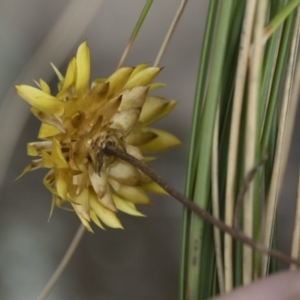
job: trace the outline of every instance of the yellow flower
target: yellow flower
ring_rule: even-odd
[[[141,64],[136,67],[120,68],[107,79],[97,79],[92,82],[91,90],[89,89],[90,69],[90,53],[86,41],[79,46],[76,56],[72,58],[68,66],[65,77],[53,66],[59,80],[58,85],[58,93],[53,96],[47,83],[40,79],[38,84],[40,89],[25,85],[16,86],[17,93],[32,106],[31,111],[42,123],[37,137],[43,141],[28,143],[27,148],[28,156],[38,156],[21,174],[44,167],[50,169],[44,178],[43,183],[52,194],[52,213],[54,205],[61,207],[65,202],[69,202],[86,228],[91,231],[90,222],[92,221],[101,228],[105,225],[115,228],[123,228],[116,214],[117,210],[136,216],[144,216],[136,210],[135,204],[149,205],[151,202],[145,191],[150,191],[156,193],[165,193],[162,189],[144,174],[128,163],[110,156],[98,157],[107,142],[112,142],[120,148],[140,160],[147,160],[142,153],[162,150],[179,145],[179,140],[171,134],[148,126],[170,112],[174,106],[176,102],[154,96],[148,96],[148,92],[164,85],[151,83],[161,69]]]

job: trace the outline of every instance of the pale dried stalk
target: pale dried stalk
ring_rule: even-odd
[[[300,169],[299,171],[298,186],[297,199],[295,215],[294,224],[293,235],[291,251],[291,257],[298,259],[300,254]],[[297,268],[297,266],[293,264],[290,265],[290,270],[296,270]]]
[[[42,300],[46,299],[49,294],[56,283],[58,281],[69,262],[78,246],[82,238],[85,231],[86,231],[84,226],[85,225],[81,224],[78,229],[74,237],[65,254],[63,258],[55,271],[47,284],[37,299]]]
[[[187,0],[181,0],[180,4],[173,19],[168,31],[161,46],[154,63],[153,66],[156,67],[159,65],[164,54],[172,36],[179,21],[187,3]]]
[[[212,150],[212,176],[211,174],[212,180],[212,209],[213,215],[216,219],[220,219],[219,210],[219,191],[218,193],[219,185],[218,159],[218,151],[219,145],[218,141],[219,137],[219,116],[220,110],[219,112],[220,107],[218,106],[215,124],[214,130]],[[214,240],[216,256],[216,264],[220,294],[224,294],[224,270],[222,258],[222,251],[221,238],[220,229],[214,226]]]
[[[294,226],[291,251],[291,257],[300,257],[300,171],[299,173],[298,189],[297,198],[296,209],[295,213]],[[284,146],[283,156],[285,160],[284,163],[284,170],[286,167],[288,152],[290,141],[291,133],[293,125],[289,124],[289,117],[288,119],[286,129],[286,142]],[[300,29],[299,25],[300,21],[300,8],[298,6],[296,19],[295,24],[295,30],[298,32],[295,34],[296,38],[296,44],[297,44],[296,48],[297,50],[299,45]],[[298,90],[296,97],[292,97],[290,105],[290,109],[288,113],[290,116],[289,112],[293,113],[292,119],[296,118],[295,117],[295,113],[297,110],[298,96],[299,92]],[[295,85],[299,86],[299,74],[298,73],[298,77],[296,74],[296,79],[294,82]],[[298,267],[292,263],[291,270],[293,270]],[[300,66],[298,61],[298,67],[297,72],[299,73]],[[295,57],[297,54],[295,52]],[[294,42],[294,38],[292,42]]]
[[[264,25],[267,7],[267,0],[262,0],[257,3],[256,17],[254,30],[253,55],[251,58],[251,62],[249,84],[249,90],[247,104],[246,129],[246,137],[245,148],[247,152],[245,156],[245,175],[255,166],[255,157],[257,137],[257,112],[259,96],[261,63],[263,54],[263,39]],[[253,184],[250,184],[249,189],[244,201],[244,209],[243,226],[245,234],[253,238]],[[243,283],[247,284],[252,281],[253,265],[253,250],[244,245],[243,248]]]
[[[300,74],[298,74],[300,71],[300,62],[298,57],[298,60],[296,64],[296,75],[294,76],[293,87],[291,102],[289,111],[288,112],[287,123],[286,128],[286,142],[284,146],[284,166],[286,166],[288,156],[290,147],[292,134],[294,127],[295,120],[299,99],[298,101],[299,90]],[[297,45],[297,50],[299,47],[299,38],[300,34],[299,19],[299,9],[298,7],[296,19],[297,27],[294,28],[297,32],[296,38],[298,39],[296,41]],[[297,55],[297,53],[294,54]]]
[[[228,159],[225,203],[225,223],[231,227],[233,224],[235,189],[235,183],[237,160],[239,141],[239,133],[242,107],[245,83],[250,47],[252,29],[256,4],[257,0],[249,0],[247,3],[241,35],[241,40],[240,44],[236,79],[234,95],[230,132],[229,148],[228,153]],[[225,275],[224,273],[225,281],[225,291],[228,292],[232,290],[233,282],[232,248],[232,236],[225,234],[224,241],[224,257]]]
[[[279,194],[281,189],[287,156],[285,157],[288,153],[283,151],[287,142],[286,138],[287,122],[290,109],[290,105],[293,81],[293,78],[296,60],[296,52],[298,44],[299,34],[299,10],[297,10],[297,19],[294,25],[294,29],[293,38],[289,55],[289,59],[287,68],[282,101],[280,117],[278,130],[273,169],[270,186],[267,199],[265,217],[265,222],[263,236],[263,242],[267,247],[271,245],[273,233]],[[262,262],[262,275],[266,276],[269,264],[269,256],[264,256]],[[299,82],[295,83],[299,85]]]
[[[134,41],[133,39],[130,39],[125,49],[124,50],[124,51],[118,64],[116,69],[119,69],[123,64],[129,53],[129,51],[130,51]]]
[[[124,51],[118,64],[117,69],[121,68],[121,67],[123,64],[128,55],[133,44],[137,35],[138,35],[139,29],[140,29],[144,19],[148,12],[153,2],[153,0],[146,0],[146,2],[135,27],[130,37],[127,45]]]
[[[282,27],[281,27],[277,30],[278,36],[275,47],[276,47],[275,51],[275,55],[272,58],[272,65],[270,77],[268,84],[267,100],[266,105],[267,107],[269,101],[272,88],[272,83],[276,67],[276,63],[280,46],[280,39],[282,32]],[[263,131],[264,127],[264,124],[266,116],[267,110],[264,110],[263,113],[262,118],[262,122],[261,126],[260,135],[262,136]],[[264,44],[268,41],[268,39],[265,39]]]

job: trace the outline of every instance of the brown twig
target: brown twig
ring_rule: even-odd
[[[254,168],[249,171],[245,178],[242,186],[237,197],[235,208],[234,219],[234,227],[237,229],[239,229],[239,223],[238,218],[242,207],[243,201],[244,198],[249,186],[254,178],[254,177],[260,168],[266,161],[268,157],[267,152],[265,152],[261,160]]]
[[[204,210],[188,199],[186,197],[171,186],[155,171],[149,166],[143,162],[130,155],[124,151],[118,148],[112,143],[108,142],[102,150],[104,154],[108,155],[112,155],[116,157],[129,163],[140,170],[144,173],[155,182],[159,185],[173,197],[185,206],[190,209],[204,220],[217,227],[222,231],[227,233],[237,240],[256,250],[260,251],[288,264],[292,263],[300,266],[300,261],[294,259],[283,253],[279,251],[266,248],[261,244],[254,241],[250,238],[245,235],[240,231],[234,228],[228,226],[220,220],[215,218],[208,212]]]

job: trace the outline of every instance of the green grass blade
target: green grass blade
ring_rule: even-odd
[[[215,18],[216,18],[218,7],[218,0],[211,0],[209,6],[204,37],[198,74],[198,82],[196,90],[193,119],[192,124],[190,143],[189,160],[187,172],[185,195],[192,199],[195,174],[195,167],[197,162],[196,158],[199,151],[199,144],[198,135],[201,110],[203,103],[205,85],[206,75],[208,71],[208,66],[210,51],[213,35]],[[179,286],[179,299],[183,300],[185,298],[186,280],[186,275],[187,251],[189,240],[188,238],[190,211],[186,209],[183,210],[182,235],[181,258],[180,285]]]
[[[276,31],[279,26],[283,23],[296,8],[300,3],[300,0],[290,0],[287,4],[270,22],[266,27],[265,30],[266,36],[268,36],[272,35],[274,31]]]
[[[221,84],[221,80],[224,63],[225,53],[231,18],[234,1],[223,1],[221,4],[215,42],[216,46],[213,50],[211,72],[209,78],[207,96],[204,104],[203,111],[200,122],[200,133],[198,138],[200,139],[199,158],[197,166],[197,172],[195,184],[195,193],[193,199],[200,207],[207,209],[208,205],[208,199],[210,187],[210,163],[212,143],[214,125],[219,94]],[[189,254],[188,263],[187,294],[193,299],[198,299],[199,291],[202,287],[199,286],[199,279],[201,260],[200,261],[203,239],[204,222],[192,214],[191,219],[190,231]]]
[[[130,37],[127,45],[123,53],[118,65],[117,69],[121,67],[121,66],[125,60],[133,44],[146,17],[153,3],[153,0],[147,0],[143,9],[138,20],[134,29]]]
[[[261,150],[268,148],[270,142],[273,119],[275,115],[276,107],[278,104],[278,97],[280,88],[280,84],[284,74],[283,72],[288,53],[289,44],[290,44],[292,28],[294,17],[292,14],[287,20],[283,30],[282,39],[280,45],[279,53],[275,70],[274,77],[271,90],[270,97],[267,110],[265,122],[262,135],[261,142]]]

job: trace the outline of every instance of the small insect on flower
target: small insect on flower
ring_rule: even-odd
[[[145,64],[141,64],[135,67],[128,67],[120,68],[108,78],[94,79],[89,90],[90,68],[90,54],[88,46],[86,41],[79,46],[76,56],[72,58],[68,66],[65,77],[53,66],[59,80],[58,85],[58,93],[53,96],[47,83],[40,79],[38,84],[39,88],[23,85],[16,85],[17,93],[32,106],[31,111],[41,122],[38,137],[40,141],[28,143],[26,152],[30,156],[38,156],[20,175],[43,167],[50,169],[42,181],[52,195],[52,203],[51,214],[55,205],[60,207],[67,202],[71,205],[81,221],[89,231],[93,231],[90,226],[91,221],[103,228],[102,223],[113,228],[123,228],[116,214],[117,210],[136,216],[144,216],[135,209],[136,204],[147,205],[151,202],[145,191],[157,193],[165,193],[160,187],[140,171],[130,164],[112,156],[99,156],[106,143],[110,142],[140,160],[147,161],[148,158],[143,156],[143,152],[148,152],[164,150],[179,145],[180,142],[173,134],[147,126],[163,117],[171,111],[175,105],[175,101],[153,96],[148,96],[149,91],[163,86],[163,84],[152,82],[159,72],[161,68],[149,67]]]

